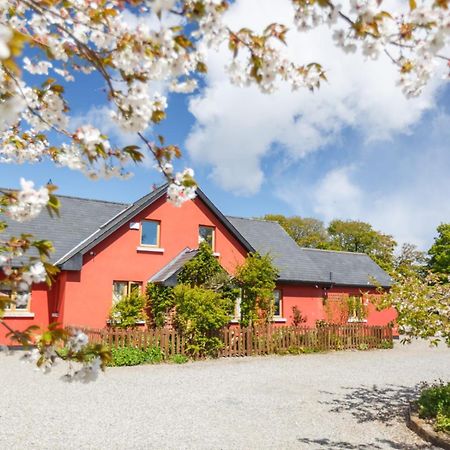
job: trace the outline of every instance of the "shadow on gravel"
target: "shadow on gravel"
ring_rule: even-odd
[[[299,438],[298,441],[307,444],[312,448],[340,449],[357,450],[362,450],[381,449],[381,447],[377,445],[371,444],[352,444],[348,442],[337,441],[333,441],[325,438],[323,439],[317,439]]]
[[[381,422],[388,426],[392,425],[392,422],[405,418],[407,407],[410,401],[418,397],[418,387],[399,386],[390,384],[380,387],[375,385],[371,386],[347,387],[343,388],[344,395],[334,399],[320,402],[332,406],[331,412],[341,413],[348,412],[360,423],[376,421]],[[336,395],[336,393],[320,391],[330,395]],[[402,447],[393,447],[396,448],[404,448]]]
[[[430,449],[430,446],[425,444],[415,445],[411,445],[399,443],[393,441],[382,439],[377,439],[377,442],[384,445],[382,447],[374,443],[366,444],[354,444],[342,441],[334,441],[327,439],[319,439],[299,438],[297,442],[308,444],[308,447],[313,449],[316,448],[337,449],[350,450],[369,450],[373,449],[375,450],[385,448],[390,448],[400,450],[415,450]]]

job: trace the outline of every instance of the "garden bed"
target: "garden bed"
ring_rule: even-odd
[[[426,440],[442,448],[450,450],[450,382],[446,383],[442,382],[426,385],[422,390],[417,402],[411,405],[408,414],[408,427],[414,431]]]

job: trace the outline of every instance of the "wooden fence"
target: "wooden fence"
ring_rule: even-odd
[[[223,342],[222,348],[217,356],[226,357],[294,353],[304,353],[316,351],[355,349],[389,348],[393,343],[392,328],[387,326],[369,326],[357,324],[331,325],[316,328],[281,326],[251,327],[245,328],[235,327],[225,328],[219,331],[218,336]],[[83,329],[93,343],[102,343],[112,347],[122,347],[129,346],[143,349],[153,347],[159,347],[167,358],[176,354],[187,355],[189,343],[185,337],[170,329],[143,330],[99,329]]]

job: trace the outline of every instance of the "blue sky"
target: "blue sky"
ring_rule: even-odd
[[[450,87],[441,80],[434,80],[420,99],[406,100],[395,84],[396,73],[388,61],[366,62],[359,56],[342,55],[329,43],[324,43],[320,31],[294,39],[288,43],[292,58],[318,56],[328,70],[329,82],[317,93],[301,92],[292,94],[285,86],[272,96],[262,95],[255,88],[241,89],[230,85],[223,68],[229,59],[225,50],[208,55],[209,71],[201,90],[192,97],[176,94],[170,96],[167,120],[154,129],[155,134],[164,134],[168,143],[179,144],[184,152],[183,164],[195,168],[197,181],[204,191],[224,213],[242,216],[259,216],[269,213],[318,217],[326,222],[334,218],[366,220],[378,229],[392,234],[400,242],[412,242],[425,249],[431,244],[436,226],[441,222],[450,222]],[[0,165],[0,186],[16,187],[21,176],[34,180],[38,186],[51,179],[62,194],[124,202],[132,202],[161,182],[161,176],[148,164],[134,169],[135,176],[128,180],[90,181],[81,174],[45,162],[37,165]],[[76,83],[68,87],[74,125],[93,120],[99,127],[103,126],[113,139],[122,144],[135,142],[135,138],[118,132],[105,116],[101,80],[84,76]],[[269,0],[236,1],[230,12],[230,23],[235,25],[248,24],[255,28],[276,20],[287,21],[288,16],[281,0],[275,18]],[[251,8],[258,4],[258,14],[252,16],[246,8]]]

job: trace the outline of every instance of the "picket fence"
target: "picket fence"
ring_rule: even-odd
[[[393,341],[392,328],[387,326],[369,326],[361,324],[351,324],[347,325],[329,325],[315,328],[286,326],[243,327],[231,327],[220,330],[217,334],[223,344],[217,356],[226,357],[308,352],[333,350],[387,348],[391,346]],[[81,328],[88,336],[91,342],[105,344],[111,348],[129,346],[143,349],[153,347],[159,347],[166,358],[176,354],[184,355],[189,354],[189,343],[187,338],[172,329],[150,329],[146,330],[132,329],[103,329]],[[69,327],[75,329],[80,329],[80,327]]]

